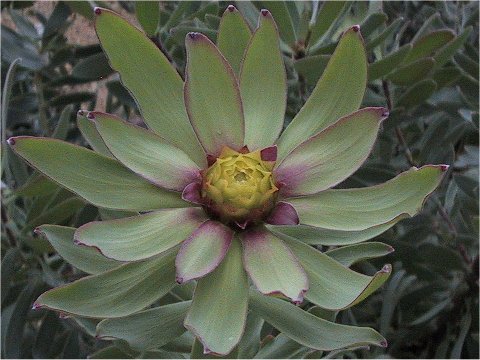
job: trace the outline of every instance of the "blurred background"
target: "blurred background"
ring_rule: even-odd
[[[287,2],[233,1],[253,30],[256,25],[259,9],[268,7],[278,23],[289,84],[286,126],[308,97],[330,58],[341,32],[353,24],[361,24],[369,59],[369,84],[362,106],[387,106],[391,111],[368,162],[339,187],[362,187],[384,182],[410,167],[433,163],[451,165],[441,187],[425,201],[424,209],[416,218],[404,220],[374,240],[392,245],[396,251],[386,257],[354,264],[355,269],[370,275],[387,262],[393,264],[393,275],[382,289],[354,308],[339,313],[336,322],[374,327],[388,339],[389,348],[330,353],[330,358],[479,358],[478,274],[479,186],[479,102],[478,1],[421,2]],[[93,26],[93,6],[99,5],[117,11],[145,32],[169,58],[182,75],[185,63],[184,38],[188,31],[200,31],[215,42],[221,14],[231,2],[85,1],[1,1],[2,152],[1,217],[1,358],[130,358],[150,356],[136,353],[125,344],[95,339],[95,321],[81,318],[63,318],[46,310],[31,310],[32,303],[42,291],[85,276],[55,253],[47,240],[32,233],[35,227],[45,223],[77,227],[96,218],[108,219],[112,214],[93,206],[35,172],[5,146],[5,139],[14,135],[48,136],[87,146],[76,121],[76,112],[80,109],[106,111],[143,126],[136,104],[110,67],[98,43]],[[289,340],[261,347],[255,356],[274,358],[314,358],[321,355]],[[173,344],[168,344],[155,352],[154,357],[188,357],[193,338],[186,336]],[[259,336],[263,340],[277,334],[266,328]]]

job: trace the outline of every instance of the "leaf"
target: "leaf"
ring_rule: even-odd
[[[9,292],[10,286],[12,285],[14,276],[21,266],[21,254],[19,248],[11,248],[6,250],[5,254],[2,259],[1,264],[1,302],[3,303]]]
[[[450,30],[438,30],[440,31],[435,31],[424,36],[418,40],[413,43],[412,49],[408,55],[405,59],[405,63],[409,63],[425,57],[430,57],[434,55],[436,51],[450,41],[455,38],[455,34]]]
[[[97,326],[96,338],[107,339],[113,338],[126,341],[133,350],[142,351],[153,349],[157,349],[180,336],[186,331],[183,325],[184,317],[192,301],[186,301],[157,307],[136,313],[125,317],[103,320]]]
[[[149,127],[162,137],[186,152],[199,166],[205,166],[205,156],[188,119],[183,100],[183,81],[166,57],[155,44],[151,41],[141,32],[115,13],[104,9],[96,9],[100,14],[96,16],[95,23],[97,35],[113,69],[119,72],[123,83],[131,92],[133,96],[138,103],[142,116]]]
[[[344,180],[358,169],[367,158],[373,148],[381,123],[388,115],[388,111],[383,108],[364,108],[339,120],[327,128],[298,146],[280,162],[274,171],[276,181],[285,185],[280,190],[280,195],[286,198],[316,193],[330,188]]]
[[[51,342],[53,338],[54,339],[57,332],[61,327],[57,314],[52,312],[48,312],[43,318],[39,329],[32,349],[32,353],[33,357],[40,359],[41,358],[53,358],[55,354],[53,353],[54,347]]]
[[[340,310],[348,308],[362,301],[381,286],[388,278],[392,270],[390,265],[386,265],[372,277],[357,273],[342,265],[326,255],[315,249],[295,239],[282,236],[281,238],[284,240],[298,258],[307,274],[309,283],[309,288],[305,296],[309,301],[325,309],[334,310]]]
[[[200,33],[191,33],[187,35],[186,44],[187,57],[185,91],[185,102],[190,120],[207,154],[218,156],[223,147],[227,146],[233,149],[239,149],[243,146],[244,132],[244,121],[241,97],[236,78],[231,67],[213,43]]]
[[[310,43],[315,45],[322,37],[327,31],[342,12],[347,2],[345,1],[325,1],[319,11],[315,23],[311,28],[311,32]]]
[[[425,199],[439,184],[448,168],[444,165],[428,165],[420,168],[413,168],[399,175],[386,183],[370,187],[351,189],[335,189],[327,190],[315,195],[289,199],[289,201],[296,209],[302,224],[320,227],[325,229],[358,231],[389,222],[401,215],[407,214],[413,217],[420,209]]]
[[[293,65],[298,74],[302,76],[309,85],[315,85],[323,73],[330,59],[330,55],[313,55],[295,61]],[[333,3],[338,3],[336,2],[326,2],[326,4]]]
[[[178,283],[182,283],[202,277],[213,271],[222,261],[227,253],[235,233],[228,227],[217,221],[209,220],[199,226],[182,244],[176,258],[176,278]]]
[[[80,1],[67,1],[66,3],[70,8],[72,12],[74,12],[78,13],[84,17],[89,20],[93,20],[94,16],[94,7],[93,7],[91,2],[87,0],[82,0]]]
[[[425,79],[415,84],[408,88],[402,96],[396,101],[395,106],[397,108],[401,107],[410,108],[420,104],[429,98],[434,92],[437,88],[435,81],[429,79]]]
[[[0,154],[2,174],[4,168],[8,168],[8,156],[9,150],[5,151],[4,147],[6,146],[7,122],[8,111],[11,99],[11,94],[12,88],[15,83],[15,76],[18,66],[22,59],[18,58],[13,61],[8,68],[7,72],[5,76],[4,83],[2,90],[1,103],[2,108],[1,111],[1,137]]]
[[[42,307],[61,312],[85,317],[102,318],[112,318],[126,316],[143,309],[165,295],[175,286],[174,251],[170,251],[157,257],[145,261],[128,263],[103,273],[88,276],[69,284],[45,292],[35,302],[34,307]]]
[[[142,27],[148,36],[154,36],[156,32],[159,23],[160,17],[159,1],[135,1],[135,10],[137,18]]]
[[[286,226],[267,226],[270,230],[290,236],[308,244],[323,245],[345,245],[358,243],[372,238],[381,234],[393,226],[399,221],[409,216],[407,215],[400,215],[391,221],[386,223],[368,228],[364,230],[354,231],[331,230],[317,227],[304,225]]]
[[[381,44],[388,38],[397,31],[404,21],[404,17],[400,17],[396,19],[374,38],[367,42],[366,48],[368,52],[369,51],[374,49]],[[370,79],[370,75],[369,73],[369,77]]]
[[[6,326],[6,332],[1,335],[5,337],[3,342],[4,346],[2,353],[5,358],[21,358],[23,353],[22,348],[22,341],[27,319],[28,312],[31,310],[31,305],[33,300],[38,294],[44,286],[42,281],[36,276],[30,279],[19,295],[13,309],[13,313]],[[2,310],[2,319],[4,314]]]
[[[252,312],[249,312],[247,316],[246,324],[244,333],[239,343],[237,348],[238,352],[238,359],[249,359],[253,358],[258,351],[260,347],[261,337],[261,332],[264,322],[261,318]]]
[[[461,53],[457,53],[454,57],[455,61],[461,68],[464,71],[474,79],[478,79],[479,75],[479,67],[478,58],[477,61],[473,60],[469,57]]]
[[[386,78],[392,82],[397,85],[410,85],[416,83],[420,80],[426,77],[431,71],[435,64],[434,58],[422,58],[409,64],[400,67],[396,70],[387,75]]]
[[[133,109],[137,109],[137,105],[135,101],[129,92],[122,84],[120,81],[110,81],[106,83],[106,85],[110,93],[117,98],[117,99],[120,103],[125,105]]]
[[[45,236],[61,257],[75,267],[89,274],[96,274],[110,270],[122,264],[121,262],[105,258],[99,252],[92,248],[75,245],[73,237],[76,229],[74,228],[55,225],[42,225],[35,230],[37,232]]]
[[[14,151],[25,159],[30,164],[47,176],[71,191],[75,192],[89,202],[97,206],[115,209],[132,210],[144,210],[168,207],[180,207],[188,205],[180,197],[180,193],[168,192],[135,175],[115,160],[105,157],[87,149],[54,139],[27,137],[16,137],[8,140]],[[58,164],[61,158],[61,166]]]
[[[241,254],[241,246],[238,239],[234,239],[224,260],[213,272],[198,281],[192,304],[185,320],[184,324],[202,343],[204,347],[204,353],[213,353],[225,355],[230,353],[240,340],[244,330],[248,307],[248,281],[247,276],[243,269]]]
[[[13,21],[18,32],[26,37],[37,40],[39,36],[35,27],[29,20],[28,17],[24,16],[21,11],[12,8],[8,8],[8,13],[11,17]]]
[[[368,81],[372,81],[381,78],[393,71],[397,66],[401,64],[403,60],[407,55],[412,48],[412,44],[406,44],[396,51],[389,54],[382,59],[377,61],[373,63],[368,66]]]
[[[288,298],[295,303],[299,303],[303,301],[304,293],[308,290],[309,284],[306,273],[297,259],[284,242],[264,228],[256,228],[246,231],[240,235],[242,242],[244,267],[253,283],[260,292],[267,295],[282,295]]]
[[[107,346],[99,350],[94,353],[89,355],[89,358],[94,359],[130,359],[134,357],[126,353],[114,345],[110,345],[112,346]]]
[[[461,358],[462,352],[463,347],[464,349],[464,343],[467,337],[472,321],[472,314],[469,313],[471,312],[467,312],[462,318],[460,324],[460,332],[457,338],[450,354],[450,358],[453,359]]]
[[[267,11],[263,11],[260,16],[259,25],[252,38],[245,52],[245,56],[242,63],[239,79],[240,89],[245,121],[245,138],[244,142],[250,150],[261,149],[272,145],[278,137],[283,127],[286,106],[287,82],[284,63],[280,49],[277,28],[271,14]]]
[[[301,356],[309,350],[298,343],[299,342],[294,341],[282,333],[280,333],[262,347],[255,356],[254,358],[259,359],[285,359],[304,358]]]
[[[353,245],[345,246],[327,251],[325,254],[345,266],[348,267],[358,262],[368,259],[385,256],[393,252],[394,250],[392,246],[379,242],[367,242],[369,243],[357,244]]]
[[[97,248],[104,256],[121,261],[135,261],[149,258],[162,253],[177,245],[189,237],[192,232],[202,223],[206,220],[203,210],[198,208],[186,208],[184,209],[167,209],[115,220],[90,222],[77,229],[74,237],[77,243],[89,247]]]
[[[170,30],[170,39],[178,44],[178,45],[183,47],[185,43],[185,39],[189,32],[196,32],[201,33],[207,37],[211,41],[216,43],[218,32],[209,28],[202,22],[197,19],[187,22],[175,27]]]
[[[218,28],[217,47],[229,63],[237,76],[240,71],[240,66],[244,56],[245,51],[251,39],[251,31],[243,17],[233,5],[227,7],[222,17]]]
[[[54,223],[56,224],[61,223],[75,215],[80,209],[84,208],[85,204],[84,200],[77,197],[71,197],[52,206],[46,209],[41,213],[37,216],[29,221],[25,224],[22,230],[23,233],[31,231],[34,228],[45,223]]]
[[[70,120],[72,115],[73,107],[70,105],[64,108],[61,113],[56,126],[53,133],[52,132],[52,137],[57,139],[64,140],[67,138],[68,132],[70,129]]]
[[[261,3],[264,8],[270,11],[277,24],[281,39],[288,45],[293,48],[297,39],[296,33],[292,18],[288,9],[286,1],[262,1]]]
[[[2,24],[1,31],[1,35],[2,51],[1,56],[2,60],[10,64],[12,64],[16,59],[20,58],[21,60],[20,66],[35,71],[39,70],[47,64],[46,57],[38,52],[38,49],[31,43],[25,40],[21,39],[19,35],[7,27]]]
[[[367,60],[363,40],[357,27],[352,27],[344,33],[322,76],[316,86],[307,102],[282,134],[277,142],[278,148],[278,161],[282,160],[287,154],[306,139],[324,129],[340,118],[358,109],[362,100],[365,91],[367,78]]]
[[[250,28],[252,29],[256,28],[258,19],[259,17],[259,12],[258,10],[252,2],[248,1],[235,1],[236,6],[240,11],[249,25]]]
[[[387,21],[388,17],[386,14],[382,13],[372,13],[364,20],[360,27],[361,27],[362,35],[365,38],[367,38],[383,24]]]
[[[114,157],[110,151],[105,144],[103,140],[97,130],[95,125],[93,121],[87,119],[87,111],[80,110],[77,114],[77,126],[80,131],[85,139],[92,148],[98,153],[107,157]]]
[[[62,1],[57,3],[44,28],[42,36],[44,40],[49,37],[51,37],[60,32],[71,13],[69,6],[64,2]]]
[[[80,60],[73,68],[72,71],[72,76],[79,79],[90,80],[100,80],[109,76],[113,71],[109,65],[108,60],[104,53],[99,53]]]
[[[443,67],[433,73],[432,78],[437,84],[437,89],[439,89],[443,87],[449,86],[456,82],[460,77],[461,75],[461,71],[455,66],[451,66],[453,67]]]
[[[463,44],[467,40],[471,33],[473,28],[470,26],[464,30],[462,34],[458,36],[438,50],[434,56],[435,62],[435,70],[441,67],[448,62],[455,53]]]
[[[170,190],[181,191],[190,183],[200,180],[199,168],[183,151],[169,143],[154,133],[143,128],[127,123],[112,115],[96,112],[90,112],[88,116],[95,124],[97,130],[110,152],[125,166],[140,176],[161,187]]]
[[[280,331],[292,339],[303,345],[314,349],[323,350],[333,350],[351,346],[368,345],[368,344],[386,347],[386,341],[381,335],[371,328],[363,328],[338,324],[333,323],[317,317],[285,301],[271,297],[264,296],[254,291],[250,291],[250,298],[252,310]]]
[[[56,96],[50,99],[47,103],[48,106],[65,106],[71,104],[80,104],[80,103],[93,101],[96,97],[96,94],[92,92],[76,92],[68,94]]]

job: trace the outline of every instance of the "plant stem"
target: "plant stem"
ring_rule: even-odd
[[[416,166],[415,162],[414,162],[412,154],[406,141],[402,131],[400,127],[396,125],[395,130],[395,132],[398,140],[400,144],[403,148],[404,150],[404,154],[407,161],[411,166]],[[386,80],[382,80],[382,85],[387,104],[388,111],[392,111],[393,105],[388,84]]]

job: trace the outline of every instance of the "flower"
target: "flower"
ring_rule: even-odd
[[[79,253],[88,258],[94,265],[71,256],[71,262],[93,275],[42,294],[34,305],[82,317],[105,318],[96,329],[101,336],[122,337],[109,332],[113,323],[126,324],[148,313],[150,317],[167,310],[144,309],[169,292],[192,280],[197,282],[192,302],[186,301],[173,311],[203,344],[206,352],[228,355],[239,342],[244,330],[249,306],[269,322],[304,345],[327,350],[359,344],[387,345],[382,336],[371,329],[360,330],[322,320],[282,300],[261,295],[275,295],[300,305],[305,299],[325,309],[341,310],[358,303],[384,283],[391,271],[389,264],[372,277],[359,274],[309,244],[344,245],[366,240],[386,230],[406,216],[413,216],[420,208],[426,196],[437,187],[447,167],[443,165],[414,168],[381,185],[357,189],[331,189],[356,171],[367,158],[388,112],[382,107],[359,108],[367,82],[367,60],[359,25],[345,31],[321,78],[305,105],[283,132],[287,87],[286,75],[275,22],[268,10],[261,10],[258,28],[252,34],[236,9],[229,5],[222,18],[217,46],[201,33],[189,33],[186,38],[187,63],[185,84],[160,50],[140,32],[118,15],[108,10],[96,8],[96,30],[102,46],[111,64],[135,98],[149,130],[134,126],[108,114],[79,111],[79,121],[96,152],[57,140],[27,137],[10,138],[9,143],[16,152],[41,172],[98,207],[135,212],[132,216],[88,223],[75,230],[45,226],[39,228],[53,244],[60,237],[73,237]],[[224,39],[230,33],[247,34],[248,40],[240,52]],[[284,317],[291,322],[300,321],[306,332],[298,335],[299,327],[287,326]],[[165,343],[163,338],[152,345],[159,347]]]

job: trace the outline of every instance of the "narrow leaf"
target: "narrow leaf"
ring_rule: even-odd
[[[225,145],[233,149],[239,149],[243,146],[244,132],[244,121],[242,103],[236,78],[231,67],[215,45],[206,37],[199,33],[189,33],[186,38],[187,61],[185,91],[185,102],[190,120],[200,141],[208,154],[217,156]]]
[[[278,183],[284,184],[279,192],[285,197],[312,194],[330,188],[344,180],[359,168],[369,155],[375,142],[381,123],[388,115],[388,111],[383,108],[365,108],[343,118],[313,137],[304,142],[292,151],[278,166],[275,171],[275,178]]]
[[[89,150],[61,141],[53,139],[22,136],[9,139],[9,143],[14,151],[21,156],[30,164],[47,176],[96,206],[126,210],[146,210],[170,207],[184,207],[189,205],[181,199],[179,193],[169,192],[154,185],[134,174],[118,162]]]
[[[387,265],[373,276],[368,276],[354,272],[316,249],[295,239],[282,236],[282,238],[292,250],[299,260],[306,271],[310,285],[305,297],[313,303],[320,306],[325,309],[334,310],[339,310],[348,308],[360,302],[380,287],[388,278],[391,272],[391,266]]]
[[[245,144],[252,150],[264,148],[273,144],[278,137],[283,126],[286,104],[287,86],[285,69],[280,49],[277,28],[270,12],[263,10],[260,15],[259,26],[255,32],[245,53],[245,57],[242,63],[239,81],[245,119]]]
[[[264,296],[252,290],[250,294],[251,305],[252,309],[277,329],[292,339],[305,346],[315,349],[329,351],[351,346],[372,345],[386,347],[386,341],[381,335],[371,328],[363,328],[338,324],[330,322],[315,316],[285,301],[276,298]]]
[[[206,220],[203,210],[198,208],[187,208],[183,209],[168,209],[135,216],[107,221],[90,222],[78,228],[75,234],[75,241],[84,246],[97,248],[104,256],[121,261],[133,261],[146,259],[166,251],[177,245],[189,237],[192,232],[202,223]]]
[[[200,179],[199,168],[187,154],[152,132],[125,122],[114,116],[97,112],[91,112],[88,116],[92,118],[101,137],[112,154],[124,165],[142,177],[159,186],[171,190],[182,191],[186,185]]]
[[[133,96],[137,101],[143,117],[148,126],[164,138],[183,150],[200,166],[205,166],[205,156],[188,119],[183,100],[183,81],[177,72],[157,46],[140,31],[114,12],[104,9],[96,8],[95,28],[101,44],[113,68],[120,73],[122,82],[131,92]]]
[[[241,246],[238,239],[234,239],[224,260],[216,270],[198,281],[192,304],[185,320],[184,324],[203,344],[205,353],[214,353],[224,355],[230,353],[240,340],[244,330],[248,306],[248,281],[242,265]]]
[[[184,301],[153,308],[130,315],[122,318],[108,319],[102,321],[97,325],[96,338],[105,339],[113,338],[126,341],[133,350],[142,351],[159,348],[182,335],[186,330],[183,325],[184,318],[192,301]]]
[[[175,285],[174,252],[170,252],[146,261],[123,264],[119,267],[97,275],[91,275],[64,286],[50,290],[42,294],[35,302],[34,307],[44,307],[69,314],[97,318],[111,318],[129,315],[145,308],[170,291]]]
[[[349,267],[354,264],[361,261],[368,259],[385,256],[393,252],[394,250],[391,246],[380,242],[367,242],[369,243],[357,244],[353,245],[345,246],[327,251],[325,254],[332,258],[343,265]]]
[[[292,253],[282,240],[275,236],[264,228],[259,228],[250,230],[241,234],[243,253],[243,260],[246,271],[259,291],[267,295],[280,294],[289,298],[292,302],[299,303],[303,301],[303,297],[308,288],[308,280],[304,270],[297,259]]]
[[[238,76],[240,69],[240,65],[244,56],[244,53],[250,41],[251,35],[251,31],[240,12],[232,5],[229,5],[222,16],[219,27],[217,41],[217,45],[219,49],[231,66],[236,75]]]
[[[365,49],[359,27],[355,26],[345,32],[340,41],[326,68],[307,102],[282,134],[278,142],[278,161],[282,160],[287,154],[306,139],[316,134],[330,125],[340,118],[358,109],[360,105],[365,91],[367,78],[367,61]]]
[[[419,211],[425,199],[439,184],[448,168],[446,165],[430,165],[419,168],[413,168],[399,175],[386,183],[370,187],[351,189],[331,189],[312,196],[290,199],[289,201],[296,209],[302,224],[320,227],[335,230],[362,230],[391,221],[401,215],[406,214],[413,216]]]
[[[177,282],[181,283],[204,276],[214,270],[222,261],[226,255],[232,241],[234,233],[230,228],[217,221],[208,220],[204,223],[196,230],[192,234],[182,245],[177,255],[175,264],[177,272],[176,273]]]

